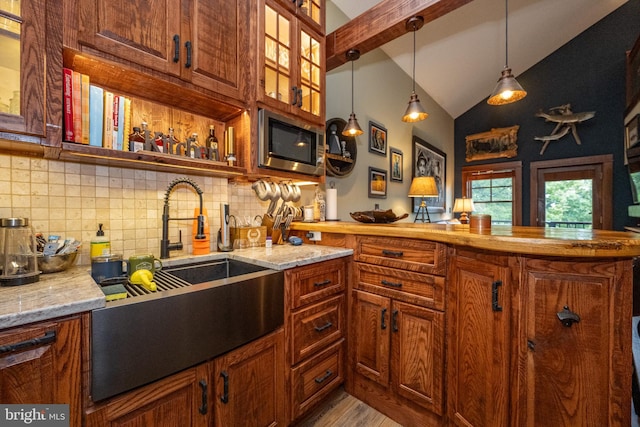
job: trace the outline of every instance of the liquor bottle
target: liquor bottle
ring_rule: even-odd
[[[209,125],[209,135],[206,142],[207,153],[211,153],[211,160],[219,161],[218,139],[215,135],[215,129],[214,125]],[[203,157],[207,157],[206,155]]]
[[[128,148],[130,152],[135,152],[139,151],[144,150],[145,139],[140,127],[133,127],[133,131],[128,137],[129,144]]]

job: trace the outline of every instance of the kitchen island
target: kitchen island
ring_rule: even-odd
[[[338,245],[354,249],[354,279],[349,287],[349,333],[346,391],[405,426],[444,425],[484,426],[557,425],[606,426],[630,426],[632,361],[631,340],[632,316],[633,258],[640,255],[640,234],[599,230],[496,226],[479,234],[465,225],[399,223],[391,224],[368,224],[352,222],[293,223],[293,233],[306,239],[309,232],[320,232],[320,244]]]

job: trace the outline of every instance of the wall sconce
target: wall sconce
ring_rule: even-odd
[[[505,65],[497,84],[487,101],[488,104],[493,105],[502,105],[512,103],[521,100],[527,95],[527,93],[516,80],[512,73],[511,69],[508,65],[508,0],[505,0]]]
[[[456,198],[454,202],[453,212],[457,213],[461,213],[459,220],[461,224],[468,224],[469,220],[467,212],[471,212],[475,210],[474,207],[472,198]]]
[[[413,70],[412,74],[413,88],[408,106],[402,118],[402,121],[407,122],[415,122],[423,120],[427,118],[428,114],[422,106],[415,91],[415,59],[416,31],[420,29],[424,24],[424,18],[420,16],[416,16],[409,19],[406,23],[406,29],[413,32]]]
[[[363,134],[363,131],[359,125],[356,116],[354,112],[354,61],[359,59],[360,55],[359,50],[355,49],[351,49],[346,52],[346,57],[351,63],[351,84],[352,94],[351,98],[352,102],[352,111],[350,115],[348,120],[347,125],[342,132],[342,136],[358,136]]]
[[[434,176],[424,176],[420,177],[414,177],[410,187],[408,196],[413,198],[418,197],[422,199],[414,222],[417,222],[419,216],[421,217],[421,221],[425,223],[425,212],[427,217],[426,222],[431,222],[424,198],[429,197],[438,197],[438,191]]]

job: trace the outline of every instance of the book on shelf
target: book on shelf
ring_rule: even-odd
[[[63,68],[63,111],[64,119],[63,123],[64,127],[64,141],[74,142],[73,104],[73,71],[68,68]]]
[[[89,111],[90,119],[90,127],[89,144],[92,146],[102,147],[104,113],[104,90],[100,87],[94,85],[90,85],[90,90],[89,101],[90,107]]]
[[[103,142],[102,146],[105,148],[113,149],[113,114],[114,94],[108,90],[104,90],[104,108],[103,115],[104,119],[103,132]]]
[[[82,96],[81,89],[81,74],[77,72],[73,71],[72,74],[72,91],[73,113],[73,125],[74,135],[73,142],[80,143],[82,142],[82,119],[81,96]]]
[[[124,103],[124,110],[123,133],[123,145],[122,149],[125,151],[129,151],[129,146],[128,139],[131,127],[131,98],[125,98]]]
[[[89,104],[90,86],[90,81],[89,76],[85,74],[81,74],[81,117],[82,123],[81,144],[89,144],[90,124],[90,108]]]
[[[112,113],[113,121],[113,134],[112,149],[119,150],[121,149],[120,143],[120,139],[121,135],[119,130],[120,114],[120,105],[121,97],[114,94],[113,97],[113,115]]]

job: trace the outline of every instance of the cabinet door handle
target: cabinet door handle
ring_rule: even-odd
[[[220,399],[222,403],[227,404],[229,401],[229,376],[227,372],[225,371],[221,371],[220,375],[223,379],[223,393]]]
[[[50,343],[55,342],[56,338],[56,331],[47,331],[43,337],[27,340],[13,344],[3,345],[5,346],[0,346],[0,354],[18,351],[28,348]]]
[[[332,322],[328,322],[324,325],[319,327],[315,327],[316,332],[321,332],[331,327],[332,325],[333,327]]]
[[[497,280],[492,283],[492,308],[494,312],[500,312],[504,309],[499,305],[498,294],[498,287],[503,285],[501,280]]]
[[[173,36],[174,46],[174,55],[173,60],[174,64],[179,62],[180,52],[180,37],[177,33]]]
[[[386,318],[385,320],[387,309],[385,308],[384,307],[381,311],[381,329],[384,330],[386,329]]]
[[[315,378],[315,382],[318,384],[320,384],[324,382],[326,380],[333,375],[333,372],[331,370],[327,370],[325,374],[321,377],[317,378]]]
[[[381,284],[387,286],[398,288],[402,287],[402,283],[394,283],[383,279],[382,281],[381,279]]]
[[[298,102],[297,106],[300,107],[302,107],[303,101],[302,92],[302,88],[299,88],[298,91]]]
[[[298,103],[297,99],[298,93],[297,87],[295,86],[292,87],[293,94],[293,98],[292,105],[294,105],[294,106]]]
[[[192,57],[192,44],[190,41],[186,41],[185,44],[187,59],[186,58],[185,68],[189,68],[191,67]]]
[[[394,310],[392,314],[392,328],[393,332],[398,332],[398,323],[397,319],[398,315],[398,310]]]
[[[328,279],[321,282],[318,282],[314,283],[314,287],[322,287],[331,284],[332,282],[332,281]]]
[[[207,399],[208,401],[207,392],[207,382],[203,379],[199,381],[199,384],[202,390],[201,399],[201,405],[198,409],[200,413],[204,415],[207,414],[208,409],[207,406]]]
[[[557,313],[557,316],[560,322],[566,327],[571,327],[575,323],[580,322],[580,316],[576,313],[572,312],[566,304],[562,311]]]
[[[395,251],[384,249],[382,250],[382,254],[386,256],[401,257],[403,256],[403,251]]]

